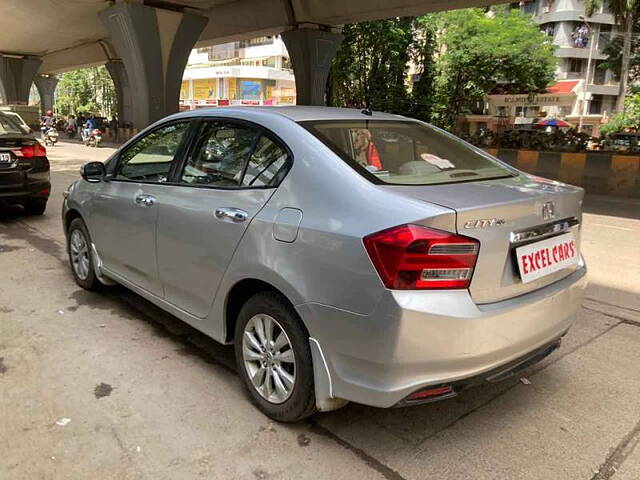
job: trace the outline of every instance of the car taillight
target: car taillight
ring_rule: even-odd
[[[13,150],[13,152],[17,157],[28,158],[46,156],[46,148],[39,143],[36,143],[32,145],[26,145],[17,150]]]
[[[386,287],[392,289],[452,289],[465,288],[469,286],[479,250],[479,242],[473,239],[443,231],[415,225],[403,225],[372,234],[363,239],[364,245],[378,273]]]

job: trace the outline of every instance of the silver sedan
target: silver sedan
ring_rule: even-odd
[[[91,290],[118,282],[218,341],[234,344],[239,373],[253,402],[262,412],[279,421],[297,421],[315,412],[336,409],[350,401],[380,407],[412,405],[453,397],[473,385],[502,380],[545,357],[558,346],[579,308],[586,284],[586,270],[580,251],[582,189],[528,175],[437,128],[409,118],[375,112],[317,107],[211,109],[177,114],[155,123],[119,149],[106,163],[88,162],[66,195],[62,214],[72,272],[78,285]]]

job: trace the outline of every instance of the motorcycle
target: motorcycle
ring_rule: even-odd
[[[69,127],[66,127],[65,131],[69,139],[71,139],[75,138],[76,134],[76,128],[72,126],[67,126]]]
[[[86,138],[84,142],[85,146],[91,147],[98,148],[101,142],[102,138],[102,133],[100,129],[94,129],[89,132],[89,134],[87,138]]]
[[[43,139],[46,146],[54,146],[58,141],[59,135],[57,131],[54,127],[43,127],[42,129]]]

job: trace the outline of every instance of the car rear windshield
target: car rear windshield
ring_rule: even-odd
[[[18,134],[22,135],[24,133],[13,119],[11,119],[7,114],[0,113],[0,135],[14,134]]]
[[[323,142],[358,172],[376,184],[423,185],[450,183],[507,177],[517,175],[514,171],[505,166],[483,151],[438,128],[425,124],[409,121],[364,120],[344,121],[317,120],[299,123]]]

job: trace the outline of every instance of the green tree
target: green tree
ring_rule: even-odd
[[[328,105],[361,108],[369,107],[374,109],[397,113],[406,113],[410,102],[408,90],[405,84],[410,54],[409,48],[412,41],[412,19],[404,17],[378,21],[348,24],[343,27],[344,40],[334,59],[330,73],[328,91]]]
[[[64,115],[84,113],[100,113],[106,116],[115,114],[116,104],[116,93],[112,80],[105,66],[75,70],[62,74],[56,90],[56,103],[55,108],[57,112]]]
[[[631,58],[631,49],[633,29],[638,13],[638,0],[604,0],[616,19],[623,27],[623,41],[620,68],[620,77],[619,90],[616,108],[617,112],[625,112],[625,97],[627,88]],[[602,6],[602,0],[585,0],[585,12],[589,17]]]
[[[628,80],[630,85],[640,82],[640,2],[636,2],[636,12],[632,32]],[[608,58],[600,64],[598,68],[611,70],[615,72],[621,72],[622,64],[622,55],[623,51],[625,34],[613,34],[611,38],[604,47],[603,52]]]
[[[436,64],[435,60],[436,38],[436,18],[431,15],[416,17],[413,23],[413,36],[414,40],[412,46],[411,57],[417,73],[418,79],[413,85],[411,93],[411,107],[410,112],[413,117],[426,121],[431,121],[433,112],[435,105],[435,92]]]
[[[553,54],[555,48],[548,36],[542,33],[529,15],[510,9],[499,9],[489,16],[482,9],[466,9],[441,13],[439,17],[438,50],[443,53],[439,56],[439,72],[436,86],[438,106],[436,122],[446,128],[453,129],[458,115],[471,112],[484,99],[484,95],[498,87],[504,93],[540,93],[554,80],[554,71],[557,60]]]
[[[629,129],[636,131],[640,131],[640,92],[627,97],[625,103],[625,108],[624,112],[617,113],[605,124],[600,127],[601,133],[606,135],[623,131]]]

